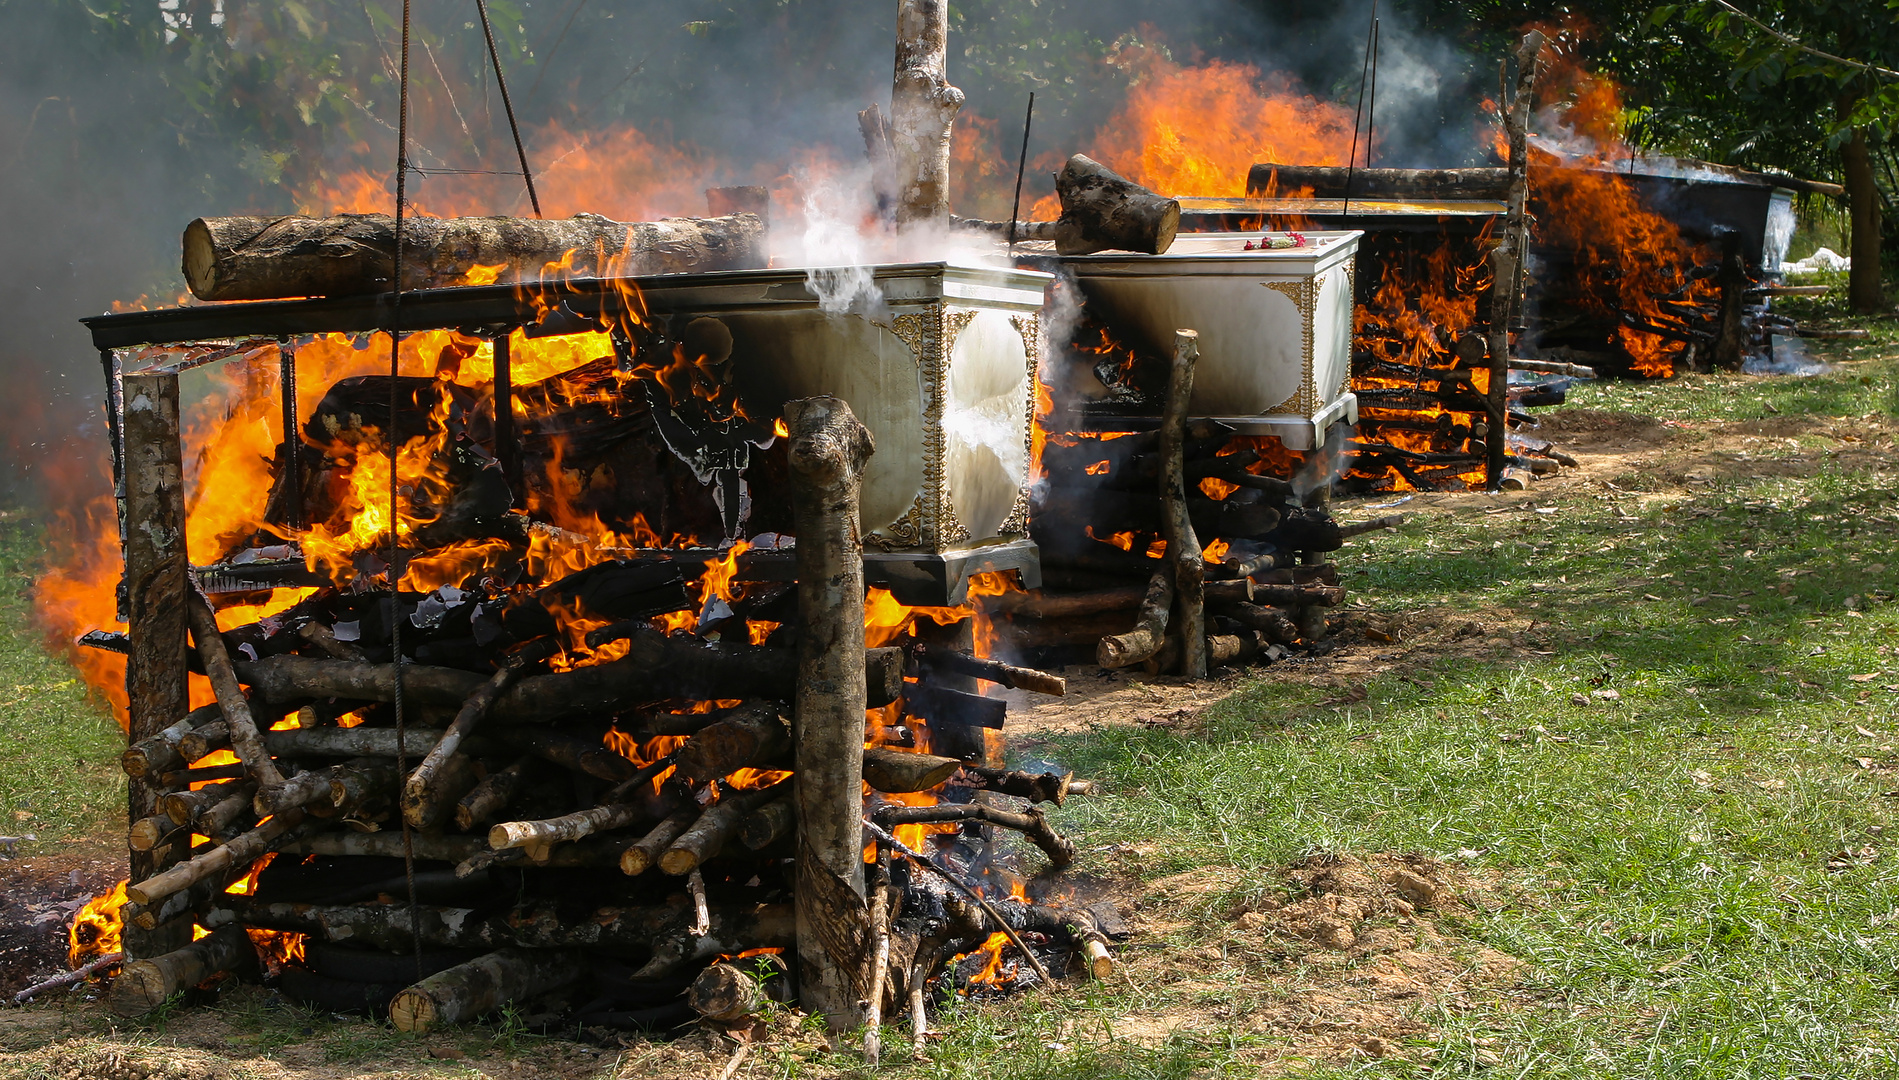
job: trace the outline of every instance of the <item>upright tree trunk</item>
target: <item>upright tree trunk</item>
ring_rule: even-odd
[[[895,65],[889,129],[892,165],[897,192],[896,219],[899,225],[922,221],[949,222],[949,162],[952,124],[965,99],[961,91],[948,83],[946,72],[949,0],[899,0]]]
[[[859,982],[865,919],[861,821],[864,725],[864,588],[859,513],[860,475],[875,445],[844,401],[827,396],[788,402],[783,410],[790,437],[789,459],[795,520],[800,630],[800,661],[794,715],[794,768],[798,823],[796,910],[800,999],[806,1011],[824,1015],[833,1033],[849,1030],[861,1022]]]
[[[124,554],[127,619],[131,648],[127,666],[129,737],[133,744],[154,737],[190,712],[187,679],[185,498],[177,375],[125,375],[124,380],[124,476],[126,519]],[[163,927],[153,933],[127,927],[123,940],[127,960],[137,960],[170,952],[189,943],[189,928]],[[148,850],[130,852],[129,880],[140,881],[167,869],[184,856],[189,835],[182,833]],[[136,821],[155,814],[161,794],[152,775],[128,780],[129,820]]]
[[[1874,313],[1884,310],[1881,258],[1881,214],[1872,158],[1866,128],[1858,127],[1853,130],[1850,140],[1841,148],[1851,221],[1850,252],[1852,263],[1849,278],[1849,299],[1853,309],[1861,313]],[[1855,97],[1841,99],[1840,112],[1843,119],[1849,116],[1858,102]]]

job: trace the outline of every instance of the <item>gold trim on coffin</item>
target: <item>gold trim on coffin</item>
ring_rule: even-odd
[[[924,474],[922,486],[906,516],[865,536],[866,543],[883,551],[919,548],[936,551],[971,538],[968,530],[956,518],[945,474],[946,440],[942,423],[947,401],[950,359],[955,340],[978,313],[973,310],[948,310],[940,301],[927,304],[922,311],[897,314],[889,328],[909,349],[918,367],[919,388],[922,399]]]
[[[1025,429],[1025,481],[1010,512],[998,527],[998,536],[1027,535],[1031,505],[1034,459],[1034,426],[1038,404],[1039,360],[1041,349],[1039,313],[1011,315],[1010,320],[1021,336],[1024,346],[1027,376],[1027,413],[1030,422]]]
[[[1293,304],[1300,317],[1302,337],[1302,376],[1300,385],[1293,395],[1273,408],[1267,410],[1267,414],[1292,414],[1310,417],[1316,406],[1315,371],[1315,347],[1313,325],[1319,288],[1315,278],[1302,278],[1295,281],[1268,281],[1260,283],[1266,288],[1286,296]]]

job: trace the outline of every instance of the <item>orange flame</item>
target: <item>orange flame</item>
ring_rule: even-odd
[[[69,967],[75,970],[97,958],[122,949],[122,909],[127,901],[126,890],[129,880],[121,880],[108,892],[92,899],[76,914],[68,932],[69,944],[68,959]]]

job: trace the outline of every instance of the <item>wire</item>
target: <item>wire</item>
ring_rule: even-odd
[[[499,59],[485,0],[476,0],[486,42],[521,167],[521,172],[536,218],[542,217],[542,213],[533,178],[501,65]]]
[[[1359,129],[1363,119],[1367,85],[1370,78],[1378,17],[1378,0],[1372,0],[1371,17],[1362,67],[1360,92],[1355,113],[1351,146],[1348,156],[1346,180],[1343,195],[1341,218],[1348,216],[1357,155]]]
[[[398,775],[407,776],[405,707],[402,670],[400,582],[400,497],[398,421],[403,251],[408,165],[408,113],[411,28],[411,0],[403,0],[399,81],[398,143],[394,229],[395,248],[390,323],[390,365],[389,414],[384,438],[389,454],[389,505],[390,553],[388,568],[390,606],[389,621],[392,656],[393,705],[395,724]],[[402,814],[403,858],[418,981],[425,978],[419,920],[419,907],[414,864],[413,832],[406,813]]]

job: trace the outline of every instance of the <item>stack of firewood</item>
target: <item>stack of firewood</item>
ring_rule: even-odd
[[[1328,634],[1327,612],[1345,599],[1337,568],[1327,557],[1353,535],[1400,524],[1398,515],[1343,526],[1331,517],[1328,500],[1337,454],[1288,455],[1274,439],[1243,436],[1221,421],[1188,416],[1198,335],[1181,330],[1165,384],[1154,393],[1165,401],[1157,429],[1139,432],[1055,432],[1042,452],[1048,482],[1039,488],[1033,523],[1043,556],[1045,587],[1037,594],[1005,594],[990,601],[1002,621],[997,637],[1020,655],[1069,659],[1080,651],[1106,669],[1143,665],[1150,671],[1204,676],[1210,667],[1281,659],[1293,649],[1319,647]]]
[[[716,594],[697,567],[673,556],[609,559],[537,586],[481,574],[424,594],[324,587],[286,612],[220,632],[215,609],[295,551],[201,568],[178,596],[192,636],[188,667],[207,676],[216,700],[129,747],[122,764],[153,809],[132,821],[129,842],[150,869],[129,882],[122,917],[143,943],[112,991],[115,1007],[136,1014],[224,972],[249,973],[263,956],[287,993],[326,1007],[384,1010],[400,1028],[422,1030],[531,1001],[551,1023],[664,1028],[703,1015],[729,1022],[787,993],[753,957],[797,958],[805,1006],[830,1015],[840,993],[886,1015],[926,1011],[925,988],[999,932],[1045,977],[1053,961],[1103,970],[1112,923],[1084,910],[1009,898],[1019,883],[993,841],[997,829],[1017,832],[1059,869],[1075,857],[1038,808],[1090,789],[1070,776],[1005,771],[980,731],[1001,726],[1005,703],[971,692],[976,679],[1059,695],[1061,678],[913,640],[865,648],[863,571],[855,544],[856,488],[864,457],[826,464],[859,428],[842,402],[819,398],[787,405],[792,501],[798,512],[794,582],[746,577]],[[865,710],[893,706],[895,722],[865,730]],[[89,644],[132,651],[133,642],[95,633]]]

